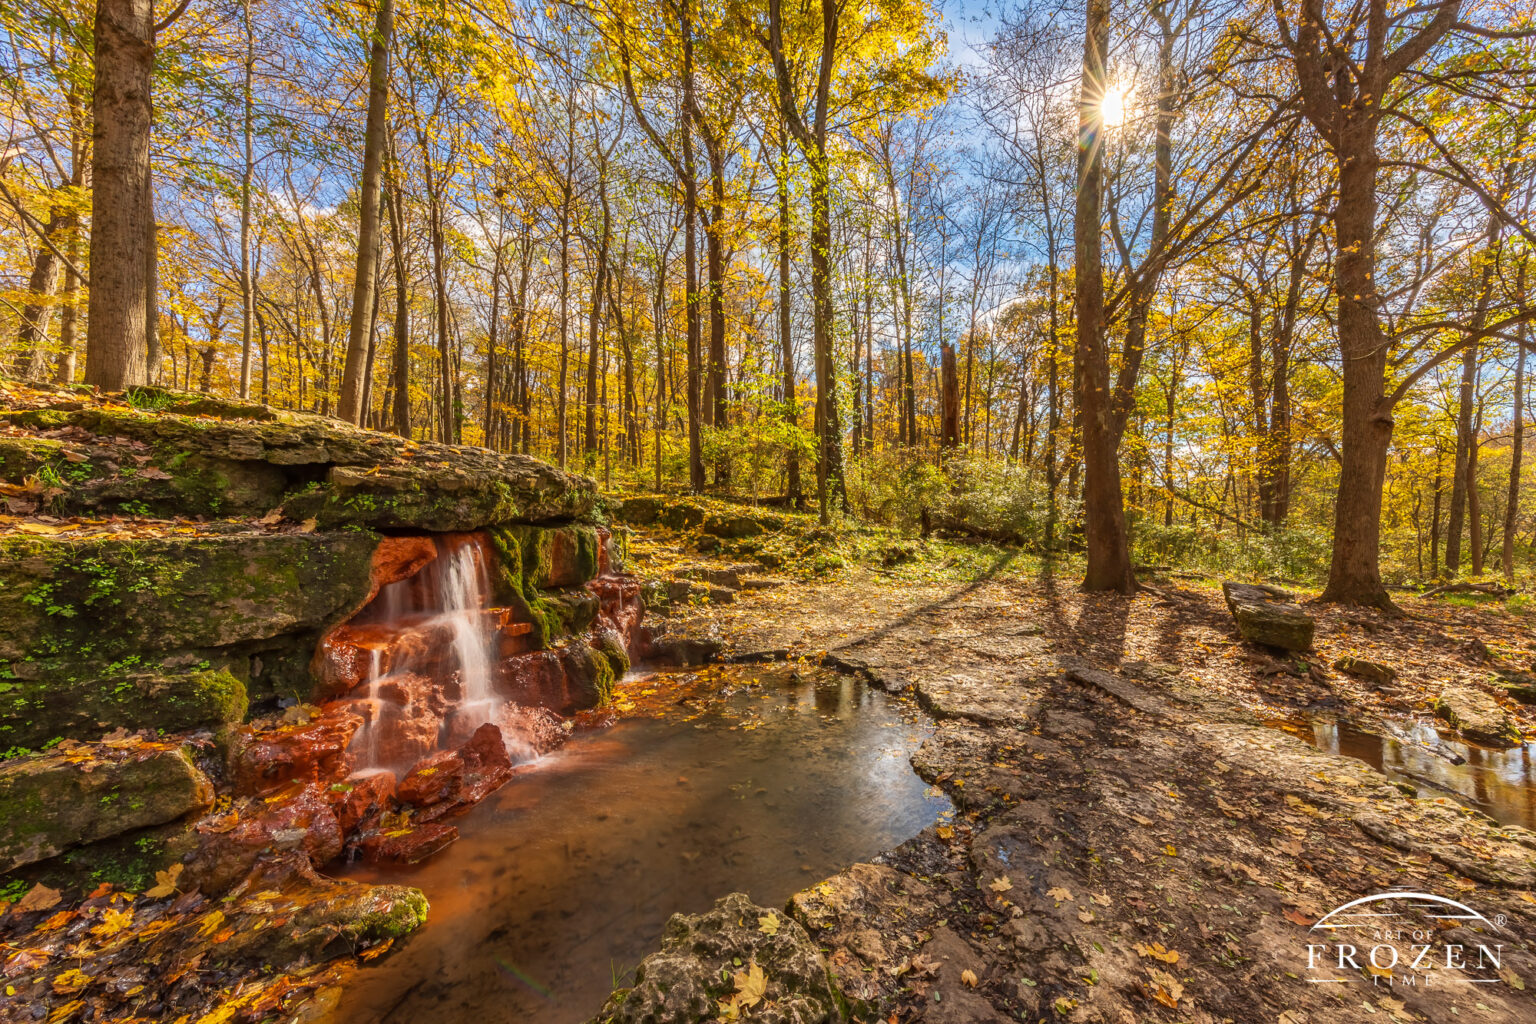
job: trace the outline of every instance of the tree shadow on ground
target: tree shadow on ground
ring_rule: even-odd
[[[986,569],[960,587],[932,601],[914,606],[889,622],[848,642],[829,649],[829,653],[846,651],[858,646],[876,643],[921,619],[952,607],[987,584],[1000,580],[1005,569],[1017,559],[1019,552],[1014,549],[1004,549]]]

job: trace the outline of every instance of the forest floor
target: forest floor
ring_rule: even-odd
[[[1364,725],[1426,712],[1442,685],[1487,680],[1491,663],[1528,668],[1536,648],[1525,612],[1409,598],[1403,617],[1309,605],[1317,620],[1315,653],[1302,659],[1261,650],[1238,639],[1215,581],[1170,583],[1134,596],[1081,594],[1073,576],[1001,553],[982,572],[959,580],[915,566],[896,571],[852,568],[832,579],[788,585],[682,614],[677,632],[717,638],[726,659],[808,658],[858,673],[874,685],[914,696],[935,718],[934,733],[912,760],[918,773],[947,792],[959,812],[870,864],[860,864],[795,897],[789,909],[823,950],[846,996],[893,1008],[890,1020],[1275,1021],[1536,1020],[1536,837],[1427,791],[1419,800],[1361,761],[1324,753],[1273,726],[1277,720],[1321,713]],[[1331,931],[1329,912],[1356,899],[1403,887],[1469,905],[1486,920],[1446,920],[1428,899],[1369,904],[1402,912]],[[1395,685],[1379,688],[1326,667],[1345,654],[1387,663],[1401,672]],[[665,535],[637,544],[642,565],[675,557]],[[1533,709],[1506,705],[1513,719],[1532,736]]]

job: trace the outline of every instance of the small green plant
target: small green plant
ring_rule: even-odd
[[[125,393],[125,398],[130,407],[142,412],[161,412],[171,407],[174,403],[174,399],[169,393],[153,388],[129,388]]]

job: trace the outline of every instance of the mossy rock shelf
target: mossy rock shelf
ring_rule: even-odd
[[[15,485],[38,482],[43,511],[57,515],[116,513],[173,516],[263,516],[275,511],[294,521],[314,519],[319,526],[462,531],[510,522],[539,523],[582,519],[590,514],[597,497],[595,482],[519,454],[501,454],[477,447],[409,441],[391,434],[363,430],[323,416],[284,412],[171,392],[134,392],[159,410],[152,412],[109,401],[87,404],[70,395],[40,407],[0,410],[0,480]]]

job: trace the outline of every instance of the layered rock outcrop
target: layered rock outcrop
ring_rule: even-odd
[[[343,854],[410,864],[446,848],[458,835],[446,818],[508,781],[515,753],[549,750],[571,732],[567,716],[605,701],[643,639],[639,584],[622,573],[623,544],[594,518],[595,484],[527,457],[402,439],[311,416],[149,388],[118,396],[0,381],[0,818],[0,873],[18,868],[67,890],[85,878],[171,894],[179,908],[222,895],[231,909],[279,892],[294,905],[258,943],[223,953],[259,964],[345,952],[407,932],[425,917],[426,903],[415,890],[332,882],[316,872]],[[434,607],[427,593],[414,617],[393,615],[402,594],[442,588],[443,558],[472,546],[487,577],[452,608]],[[362,772],[359,737],[377,738],[381,707],[405,716],[397,768]]]

